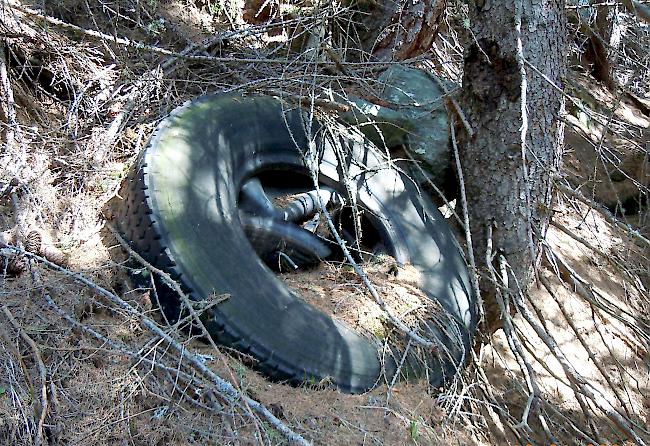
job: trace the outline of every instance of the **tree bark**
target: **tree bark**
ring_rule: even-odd
[[[586,33],[589,37],[587,50],[584,55],[585,61],[591,65],[591,72],[595,79],[600,81],[609,89],[613,91],[616,86],[614,75],[614,70],[616,66],[623,25],[621,22],[617,4],[610,5],[606,4],[597,6],[595,23],[593,28],[586,26]]]
[[[472,138],[466,134],[461,138],[460,157],[466,185],[469,214],[475,257],[484,299],[488,326],[497,327],[500,313],[495,297],[497,289],[491,279],[490,268],[502,255],[510,266],[507,283],[511,292],[526,291],[531,280],[539,250],[539,241],[548,225],[551,196],[552,175],[559,167],[564,128],[558,118],[563,106],[562,94],[558,91],[564,71],[564,53],[566,34],[564,0],[476,0],[468,2],[472,35],[465,50],[462,95],[463,109],[474,131]],[[491,227],[491,252],[498,257],[487,260],[488,231]]]
[[[382,61],[399,61],[418,56],[429,50],[434,40],[445,9],[445,0],[410,0],[372,1],[346,1],[351,4],[359,11],[355,19],[360,23],[356,30],[360,43],[360,47],[366,55],[372,55],[374,59]],[[359,59],[358,55],[351,54],[352,58]]]

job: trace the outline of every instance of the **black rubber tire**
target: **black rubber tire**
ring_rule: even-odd
[[[238,192],[243,182],[261,170],[284,169],[305,170],[301,151],[309,147],[301,110],[288,110],[275,98],[216,95],[199,98],[177,109],[159,125],[121,189],[117,225],[135,250],[155,266],[166,271],[188,291],[192,299],[202,299],[213,294],[229,293],[231,297],[216,307],[204,322],[216,341],[256,357],[260,370],[274,378],[294,383],[317,382],[327,378],[343,391],[355,393],[369,390],[381,380],[383,370],[388,377],[394,374],[395,364],[391,359],[380,360],[381,347],[297,298],[259,259],[242,230],[237,211]],[[410,263],[421,271],[423,290],[445,308],[451,317],[444,328],[431,323],[431,333],[447,344],[447,355],[430,363],[429,379],[437,386],[464,363],[476,325],[475,306],[465,263],[458,245],[442,216],[432,203],[423,199],[409,180],[376,156],[365,142],[341,139],[335,143],[343,144],[348,154],[346,161],[358,202],[372,213],[391,254],[402,264]],[[320,182],[345,194],[339,180],[339,171],[331,142],[314,128],[316,145],[320,154]],[[443,331],[457,333],[458,342],[452,342]]]

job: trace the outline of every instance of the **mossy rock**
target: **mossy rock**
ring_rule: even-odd
[[[395,148],[401,146],[407,148],[414,158],[422,163],[422,167],[430,173],[434,182],[440,184],[444,183],[450,164],[449,129],[448,117],[443,101],[445,93],[439,83],[426,71],[394,64],[379,76],[378,81],[381,86],[377,95],[386,105],[377,105],[360,98],[351,98],[355,108],[341,116],[347,122],[359,125],[362,132],[379,147]],[[423,180],[417,171],[413,173],[419,183]]]

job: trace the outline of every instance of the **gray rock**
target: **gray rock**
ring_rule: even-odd
[[[394,148],[402,145],[407,148],[414,158],[422,163],[422,167],[430,173],[435,183],[443,184],[450,165],[450,158],[448,117],[443,101],[444,91],[428,72],[399,65],[393,65],[378,77],[381,87],[378,93],[379,98],[391,105],[387,106],[379,106],[359,98],[353,98],[354,110],[343,114],[342,118],[348,123],[359,124],[362,132],[374,143],[380,147]],[[413,174],[420,183],[424,180],[416,169]]]

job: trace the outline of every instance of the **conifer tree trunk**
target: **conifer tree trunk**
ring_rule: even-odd
[[[480,284],[485,300],[488,325],[498,325],[500,311],[494,299],[496,288],[490,279],[490,268],[494,266],[498,278],[502,259],[509,265],[507,281],[510,292],[525,291],[531,279],[538,256],[540,235],[544,234],[548,224],[552,187],[552,176],[559,168],[564,127],[558,118],[564,102],[561,94],[566,30],[563,0],[471,0],[469,4],[470,25],[473,36],[469,38],[464,57],[464,71],[462,91],[462,106],[475,134],[471,137],[465,134],[460,143],[461,161],[467,193],[471,231],[473,236],[475,259],[482,278]],[[492,259],[486,259],[490,231]]]
[[[372,55],[375,60],[392,61],[399,61],[417,56],[429,50],[435,38],[441,20],[445,10],[445,0],[410,0],[378,1],[347,2],[353,5],[359,12],[355,20],[359,22],[356,31],[361,48],[367,55]],[[358,55],[352,54],[351,57],[358,59]]]
[[[588,28],[586,33],[589,36],[588,47],[584,56],[587,62],[591,64],[591,71],[594,78],[604,83],[606,87],[613,91],[616,86],[614,75],[614,70],[616,66],[623,25],[620,18],[617,4],[610,5],[605,4],[597,7],[596,18],[593,28]]]

